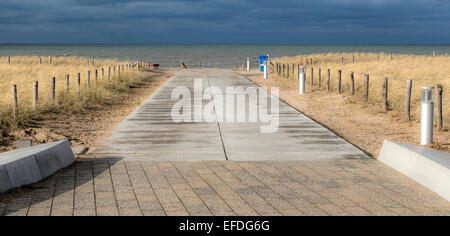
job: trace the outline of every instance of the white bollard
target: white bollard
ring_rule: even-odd
[[[422,87],[421,108],[420,132],[420,144],[423,145],[431,145],[433,142],[433,130],[434,112],[433,89],[433,87],[428,86],[426,87]]]
[[[264,64],[264,79],[267,79],[268,77],[268,65],[267,60]]]
[[[305,86],[306,82],[306,75],[305,68],[302,66],[298,65],[298,72],[299,88],[299,94],[305,94],[306,88]]]
[[[250,69],[250,59],[251,58],[247,57],[247,71],[251,70]]]

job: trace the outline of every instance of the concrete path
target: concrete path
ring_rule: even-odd
[[[171,110],[176,101],[172,101],[171,96],[173,89],[182,86],[188,88],[194,95],[194,79],[203,79],[203,88],[218,87],[225,93],[227,87],[241,87],[245,89],[257,86],[231,70],[184,70],[179,72],[150,97],[112,132],[111,136],[90,153],[130,160],[136,159],[143,160],[219,160],[252,161],[270,160],[274,161],[291,160],[318,160],[368,158],[363,152],[328,130],[310,119],[283,102],[280,102],[280,122],[278,132],[271,134],[261,134],[260,127],[267,124],[259,122],[248,123],[224,122],[204,122],[176,123],[172,121]],[[249,110],[247,106],[239,111],[248,115]],[[203,100],[204,106],[212,100]],[[193,113],[200,108],[192,106]],[[228,103],[223,105],[226,112],[226,106],[234,106]],[[218,110],[217,103],[215,109]],[[266,108],[270,110],[270,105]]]

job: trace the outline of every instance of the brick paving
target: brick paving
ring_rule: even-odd
[[[159,162],[151,161],[128,161],[108,159],[78,160],[75,164],[40,183],[0,195],[0,215],[15,216],[89,216],[93,215],[104,216],[214,216],[276,216],[280,215],[293,216],[300,216],[397,215],[450,215],[450,203],[442,198],[406,177],[375,160],[340,160],[318,161],[266,162],[200,161]]]

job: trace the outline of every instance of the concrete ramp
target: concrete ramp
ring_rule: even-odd
[[[261,122],[229,122],[225,121],[176,123],[172,120],[171,113],[172,108],[177,101],[172,101],[171,96],[173,90],[178,87],[186,87],[194,96],[194,79],[202,79],[203,90],[209,90],[213,95],[219,88],[225,95],[226,88],[260,88],[249,80],[230,70],[210,70],[184,70],[179,72],[149,98],[120,124],[102,144],[92,150],[91,154],[129,159],[162,160],[219,160],[252,161],[268,160],[272,161],[350,159],[368,158],[362,151],[276,98],[279,103],[279,128],[277,132],[269,134],[261,134],[261,126],[268,125]],[[214,111],[223,110],[226,116],[227,106],[235,106],[235,103],[224,102],[222,109],[214,102]],[[248,116],[249,108],[236,105],[237,116],[241,112]],[[201,108],[192,102],[192,115]],[[212,100],[204,97],[202,105],[210,104]],[[257,109],[267,109],[270,114],[271,105]]]

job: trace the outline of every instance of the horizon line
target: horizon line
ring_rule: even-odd
[[[0,42],[0,45],[170,45],[188,45],[201,46],[205,45],[218,46],[238,45],[247,46],[418,46],[416,45],[425,46],[450,46],[450,43],[108,43],[104,42],[96,43],[72,43],[74,42],[66,43],[4,43]]]

